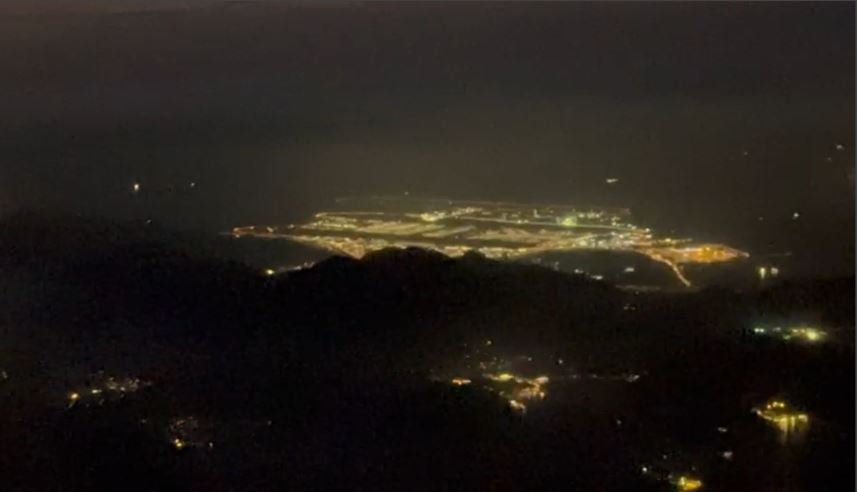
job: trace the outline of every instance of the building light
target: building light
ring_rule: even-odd
[[[767,269],[764,267],[759,267],[758,270],[758,274],[760,279],[763,280],[766,278],[767,274]]]
[[[141,184],[138,182],[134,182],[132,186],[132,190],[134,193],[138,193],[141,189]]]

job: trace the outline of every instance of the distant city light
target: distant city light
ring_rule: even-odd
[[[275,275],[276,271],[274,269],[268,268],[264,270],[263,271],[264,275],[268,276],[272,276]]]
[[[608,184],[613,184],[619,181],[619,179],[617,178],[608,178],[604,181]]]
[[[697,479],[687,476],[681,476],[674,482],[679,491],[684,492],[688,492],[700,489],[703,484],[701,480]]]
[[[639,227],[630,223],[630,210],[562,205],[541,205],[472,201],[453,202],[446,200],[416,200],[386,197],[370,197],[374,209],[316,213],[308,223],[283,226],[251,226],[235,227],[228,233],[235,237],[254,236],[286,239],[359,258],[370,252],[392,247],[402,248],[416,246],[435,250],[452,257],[459,257],[470,251],[477,251],[490,259],[511,259],[522,258],[537,252],[588,250],[625,251],[638,253],[667,266],[682,284],[689,287],[691,282],[682,271],[684,265],[728,262],[749,257],[748,253],[720,244],[694,243],[688,238],[654,238],[650,229]]]
[[[792,218],[794,220],[796,220],[800,218],[800,213],[796,211],[794,213],[793,211]]]
[[[809,422],[809,417],[806,413],[796,412],[790,409],[788,404],[781,400],[772,400],[763,407],[754,409],[754,413],[763,419],[773,424],[782,432],[787,434],[795,430],[800,426]]]
[[[132,190],[134,193],[138,193],[141,189],[141,184],[138,182],[134,182],[132,185]]]
[[[836,150],[839,151],[844,151],[845,148],[844,145],[840,144],[836,144],[835,147]]]
[[[767,268],[765,267],[759,267],[758,270],[758,275],[761,280],[763,280],[766,278],[767,274]]]
[[[508,404],[510,408],[520,413],[526,413],[526,406],[522,403],[519,402],[515,400],[509,400]]]
[[[818,328],[807,326],[796,326],[784,328],[778,326],[770,329],[760,326],[755,326],[752,331],[756,335],[764,336],[769,335],[778,337],[785,341],[801,341],[813,343],[823,341],[827,336],[827,332]]]

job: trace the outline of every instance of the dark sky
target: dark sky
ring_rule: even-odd
[[[817,249],[814,254],[843,260],[837,268],[853,268],[854,218],[854,138],[855,11],[853,3],[516,3],[283,4],[271,2],[14,0],[0,5],[0,206],[4,212],[35,206],[124,217],[144,212],[179,228],[220,228],[236,224],[291,220],[325,205],[341,194],[405,192],[472,198],[619,205],[632,207],[643,222],[702,237],[777,250],[786,236]],[[144,192],[132,198],[129,187],[138,178]],[[799,232],[790,217],[797,209],[801,214]],[[621,179],[613,186],[603,183],[607,176]]]

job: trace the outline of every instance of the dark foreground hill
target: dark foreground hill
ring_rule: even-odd
[[[813,489],[822,476],[828,489],[853,490],[853,435],[853,280],[793,283],[746,294],[717,289],[686,293],[634,294],[602,283],[532,265],[495,262],[473,254],[455,260],[419,249],[385,250],[357,260],[334,256],[307,269],[271,276],[242,264],[214,259],[203,245],[145,225],[28,218],[0,225],[0,265],[3,294],[0,392],[6,403],[0,411],[0,469],[6,470],[4,487],[15,489],[176,489],[341,488],[469,489],[572,488],[621,490],[671,487],[640,467],[655,467],[703,479],[708,489],[769,488]],[[777,430],[750,413],[751,407],[772,397],[786,398],[811,414],[812,428],[796,442],[783,442]],[[479,382],[482,375],[505,372],[521,377],[549,376],[544,400],[528,402],[526,414],[515,411],[497,389]],[[823,344],[792,343],[753,335],[755,325],[810,322],[830,332]],[[469,385],[450,385],[454,377],[472,380]]]

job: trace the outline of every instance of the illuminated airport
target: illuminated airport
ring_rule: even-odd
[[[614,208],[435,199],[414,199],[406,197],[372,197],[365,199],[339,199],[335,210],[316,213],[308,223],[283,225],[256,225],[236,227],[229,233],[235,237],[253,237],[269,239],[287,239],[336,253],[359,258],[370,252],[392,247],[418,247],[438,251],[452,257],[460,256],[472,250],[494,259],[518,259],[550,252],[577,251],[609,251],[638,253],[668,266],[683,285],[691,286],[682,269],[682,265],[719,263],[748,258],[749,254],[722,244],[697,243],[688,238],[657,237],[652,230],[633,224],[630,210]]]

